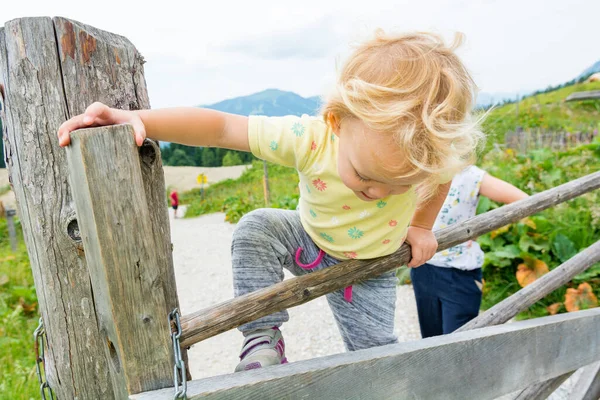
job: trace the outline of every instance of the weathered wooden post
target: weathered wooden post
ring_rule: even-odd
[[[29,254],[48,346],[45,352],[47,380],[59,399],[113,399],[125,397],[129,388],[124,385],[123,370],[119,371],[129,359],[124,357],[109,328],[100,309],[105,302],[103,291],[93,285],[89,272],[70,185],[65,150],[59,147],[56,134],[58,127],[68,117],[81,113],[94,101],[101,101],[110,106],[126,109],[149,108],[141,56],[126,38],[62,18],[25,18],[7,22],[0,30],[0,82],[5,88],[4,118],[7,164],[17,200],[19,213]],[[167,312],[178,304],[172,264],[168,218],[164,202],[164,181],[159,153],[142,146],[140,166],[153,236],[156,250],[153,254],[160,269],[160,279],[155,280],[155,288],[166,301],[163,320],[153,319],[150,324],[166,324]],[[153,342],[138,341],[138,345],[147,348],[150,354],[163,354],[154,347],[165,344],[162,337]],[[156,387],[172,384],[155,373]]]
[[[105,336],[112,375],[118,387],[127,387],[127,394],[133,394],[171,385],[173,381],[173,357],[168,314],[175,306],[176,295],[165,288],[164,259],[162,237],[154,232],[158,225],[152,220],[162,220],[153,209],[152,193],[145,191],[142,170],[142,164],[156,164],[160,151],[157,145],[150,143],[138,150],[134,140],[132,127],[125,125],[76,131],[71,136],[72,143],[67,150],[70,179],[95,300],[95,310],[101,334]],[[162,207],[161,213],[166,215],[166,207]]]

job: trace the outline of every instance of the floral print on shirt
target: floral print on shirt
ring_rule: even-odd
[[[476,211],[479,198],[479,190],[485,171],[484,171],[472,165],[454,177],[447,197],[434,224],[433,230],[442,229],[446,227],[466,220],[476,215]],[[456,268],[464,270],[469,270],[480,268],[483,264],[483,253],[476,241],[468,241],[437,253],[428,263],[434,265],[442,267]]]

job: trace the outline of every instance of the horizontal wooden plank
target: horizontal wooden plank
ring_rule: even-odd
[[[405,243],[397,252],[388,256],[370,260],[351,260],[313,273],[290,279],[270,287],[253,292],[182,317],[182,346],[186,347],[203,340],[275,312],[302,304],[331,292],[379,275],[407,263],[410,257],[410,247]],[[511,204],[507,205],[436,232],[438,243],[438,250],[443,250],[466,241],[540,211],[596,189],[600,187],[600,171]]]
[[[600,91],[583,91],[581,92],[576,92],[569,95],[565,100],[567,102],[571,101],[592,100],[600,100]]]
[[[276,400],[311,399],[492,399],[518,390],[529,384],[544,381],[559,376],[600,359],[600,308],[495,326],[415,341],[341,354],[235,374],[226,375],[188,382],[188,399],[245,399]],[[164,400],[173,398],[173,390],[163,389],[131,396],[132,400]]]

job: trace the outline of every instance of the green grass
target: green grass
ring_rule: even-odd
[[[6,185],[4,186],[0,186],[0,196],[1,196],[9,192],[11,189],[10,185]]]
[[[225,212],[227,221],[236,222],[246,213],[258,208],[266,207],[263,188],[263,166],[262,161],[254,161],[252,168],[247,169],[237,181],[231,179],[217,183],[205,189],[204,199],[201,198],[200,189],[195,189],[180,196],[180,202],[187,205],[186,218],[216,212]],[[269,164],[269,181],[271,200],[269,207],[274,208],[295,209],[298,203],[299,194],[298,185],[299,180],[296,171],[290,168]]]
[[[0,399],[39,399],[40,395],[35,367],[35,359],[33,349],[33,334],[38,322],[37,300],[33,283],[33,278],[26,249],[19,224],[17,222],[18,240],[18,248],[16,253],[11,252],[6,221],[3,217],[0,221]]]
[[[600,82],[591,82],[572,85],[550,92],[528,97],[519,102],[517,115],[517,104],[509,104],[493,109],[488,115],[483,124],[483,130],[488,136],[488,144],[503,143],[505,132],[515,131],[518,126],[524,129],[541,128],[553,131],[564,131],[571,132],[592,127],[599,128],[600,100],[594,100],[580,101],[565,103],[564,100],[569,94],[581,91],[600,90]]]

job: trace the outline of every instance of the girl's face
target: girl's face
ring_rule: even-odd
[[[410,190],[412,186],[421,182],[425,176],[419,175],[406,178],[389,178],[393,174],[386,170],[385,166],[402,165],[402,161],[397,159],[402,155],[392,137],[375,132],[369,129],[361,120],[347,118],[340,122],[330,121],[334,132],[339,138],[338,172],[344,184],[356,194],[363,201],[375,201],[389,196],[402,194]]]

